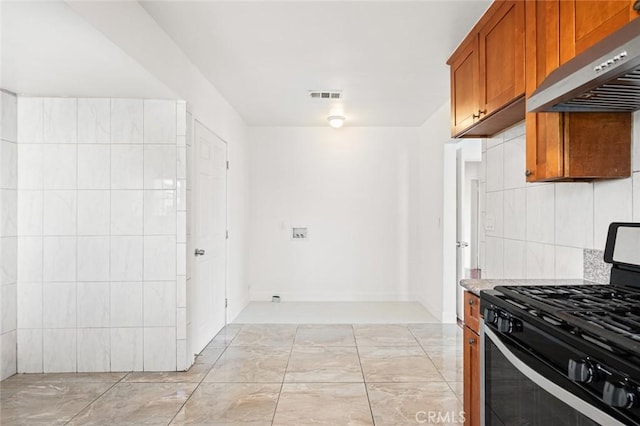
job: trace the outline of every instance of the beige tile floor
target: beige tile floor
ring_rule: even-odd
[[[459,326],[434,324],[387,325],[250,325],[228,325],[206,348],[188,372],[84,374],[50,374],[16,375],[0,383],[0,425],[68,424],[73,425],[173,425],[186,424],[209,425],[370,425],[439,424],[429,420],[430,412],[458,423],[462,409],[462,336]]]

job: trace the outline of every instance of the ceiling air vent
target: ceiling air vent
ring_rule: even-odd
[[[343,95],[342,96],[342,91],[335,91],[337,90],[330,91],[310,90],[309,93],[310,97],[314,99],[338,100],[342,99]]]

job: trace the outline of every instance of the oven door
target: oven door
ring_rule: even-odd
[[[483,322],[481,326],[482,342],[482,361],[481,417],[485,426],[544,425],[625,425],[601,410],[591,396],[583,392],[577,385],[536,357],[532,350],[526,350],[507,337]]]

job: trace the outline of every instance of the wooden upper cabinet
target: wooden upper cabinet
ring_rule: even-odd
[[[479,40],[480,92],[480,99],[481,113],[488,116],[511,102],[516,98],[523,95],[525,91],[524,32],[524,2],[518,1],[503,2],[495,13],[479,31]]]
[[[451,103],[452,137],[471,137],[490,136],[523,119],[525,114],[524,109],[525,78],[524,69],[524,2],[512,0],[496,0],[449,59],[451,75]]]
[[[628,177],[630,173],[631,143],[631,113],[528,113],[526,119],[526,174],[528,182],[545,181],[572,181]],[[610,27],[620,15],[620,10],[625,10],[626,21],[620,27],[630,20],[631,1],[552,0],[526,1],[526,19],[527,31],[525,51],[526,55],[526,91],[529,96],[547,76],[563,62],[563,55],[579,46],[582,51],[619,27]],[[573,16],[573,27],[566,23],[567,16]],[[591,22],[587,18],[589,6],[593,8]],[[587,45],[580,44],[589,37],[594,40]],[[567,41],[567,33],[582,35],[571,38]]]
[[[472,126],[477,118],[479,108],[478,101],[478,87],[479,79],[478,56],[478,47],[477,38],[471,38],[459,52],[459,54],[451,64],[451,103],[452,133],[455,135]]]
[[[564,63],[623,26],[639,15],[634,9],[635,0],[560,0],[560,27],[561,41],[560,62]]]

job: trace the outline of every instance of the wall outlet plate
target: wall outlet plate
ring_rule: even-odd
[[[308,237],[308,228],[305,226],[296,226],[292,227],[292,238],[295,239],[307,239]]]

